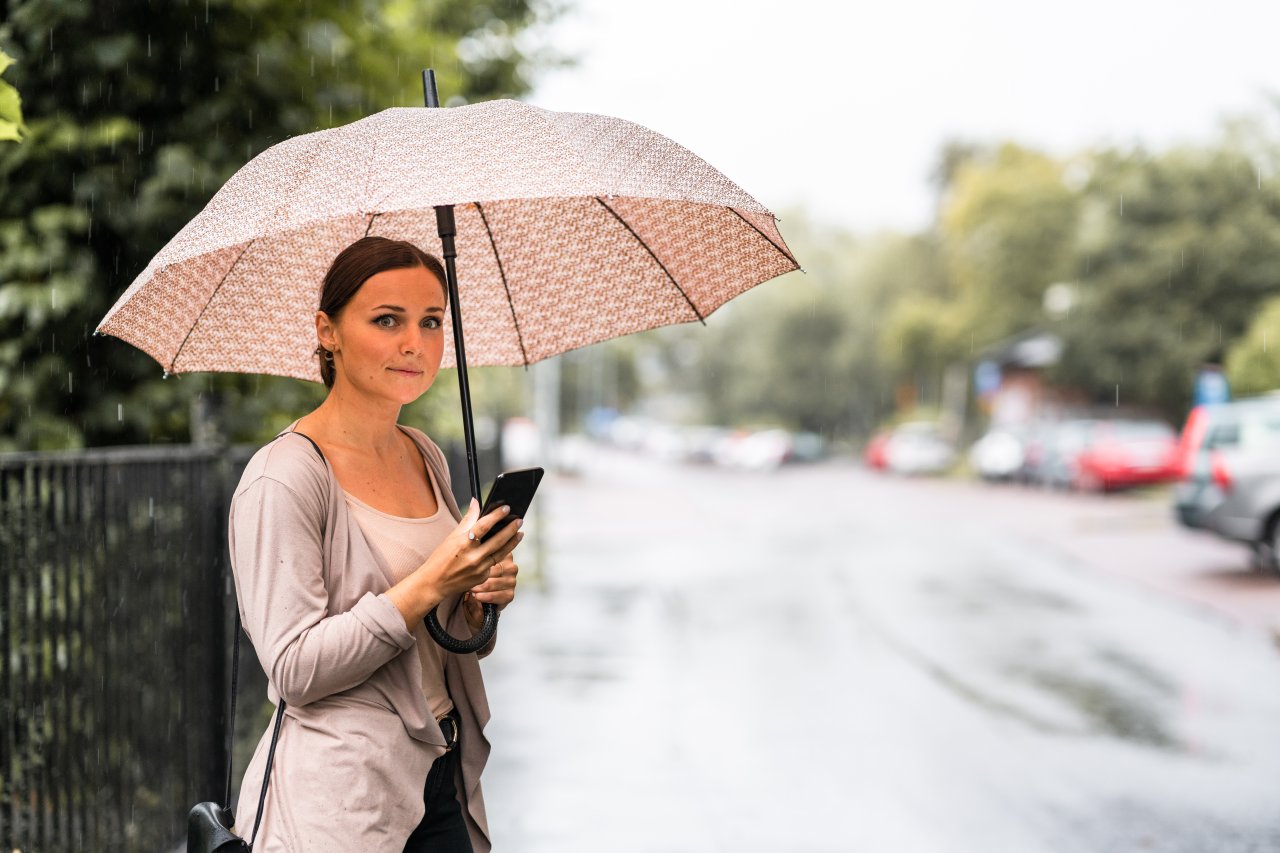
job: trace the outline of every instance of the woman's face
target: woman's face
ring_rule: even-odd
[[[443,284],[428,270],[421,266],[383,271],[367,279],[341,311],[335,324],[322,312],[317,313],[317,333],[323,346],[334,351],[336,380],[363,394],[394,401],[400,405],[414,401],[431,386],[439,370],[444,346],[443,324],[446,305]]]

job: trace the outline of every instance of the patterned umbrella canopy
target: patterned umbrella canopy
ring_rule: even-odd
[[[797,267],[769,211],[704,161],[661,135],[622,119],[586,114],[553,112],[506,99],[455,108],[392,108],[342,127],[292,138],[261,153],[237,172],[147,266],[102,320],[97,331],[123,339],[153,356],[168,373],[207,371],[262,373],[320,381],[313,321],[325,272],[340,250],[365,234],[408,240],[429,251],[439,251],[434,206],[456,205],[458,274],[469,365],[525,365],[573,348],[656,326],[700,320],[740,292]]]

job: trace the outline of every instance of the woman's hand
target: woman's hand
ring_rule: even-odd
[[[501,594],[505,588],[508,602],[513,594],[515,569],[507,557],[524,536],[519,530],[521,520],[517,519],[498,531],[487,541],[481,541],[510,511],[504,506],[479,518],[480,505],[473,499],[461,522],[432,553],[426,562],[405,579],[388,590],[387,594],[403,615],[410,629],[443,600],[450,596],[481,587],[489,581],[495,570],[510,572],[510,582],[500,581],[494,589],[486,590],[484,595]],[[505,569],[498,569],[505,561],[510,565]]]
[[[511,555],[496,563],[490,572],[488,580],[466,593],[463,598],[467,622],[473,633],[479,631],[484,622],[482,604],[495,604],[500,611],[514,599],[518,571],[518,567]],[[520,533],[517,542],[525,535]]]

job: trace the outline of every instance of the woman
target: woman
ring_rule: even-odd
[[[479,778],[490,748],[483,734],[489,714],[477,658],[486,654],[447,654],[424,632],[423,619],[434,606],[449,633],[465,639],[480,627],[484,602],[504,607],[514,598],[517,568],[510,554],[521,538],[518,519],[481,543],[506,510],[480,517],[475,499],[462,517],[450,493],[446,460],[422,431],[397,425],[400,409],[427,391],[437,374],[443,353],[444,273],[438,260],[408,243],[367,236],[338,254],[326,276],[315,321],[322,377],[330,390],[324,402],[257,452],[245,470],[231,504],[229,542],[243,624],[269,680],[269,697],[287,703],[254,851],[485,852],[490,846]],[[243,776],[236,829],[247,838],[253,827],[271,734],[268,728]]]

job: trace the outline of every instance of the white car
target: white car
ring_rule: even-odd
[[[945,472],[954,463],[954,453],[949,444],[941,438],[936,422],[906,422],[894,430],[886,445],[885,454],[888,470],[903,474],[932,474]]]
[[[1025,446],[1023,440],[1014,432],[1004,429],[994,429],[987,433],[972,445],[968,455],[970,466],[983,480],[1003,480],[1012,479],[1022,468],[1025,458]]]
[[[740,432],[732,433],[719,442],[713,452],[714,462],[724,467],[756,471],[769,471],[778,468],[789,458],[792,450],[791,436],[787,431],[780,429],[765,429],[748,433]]]

